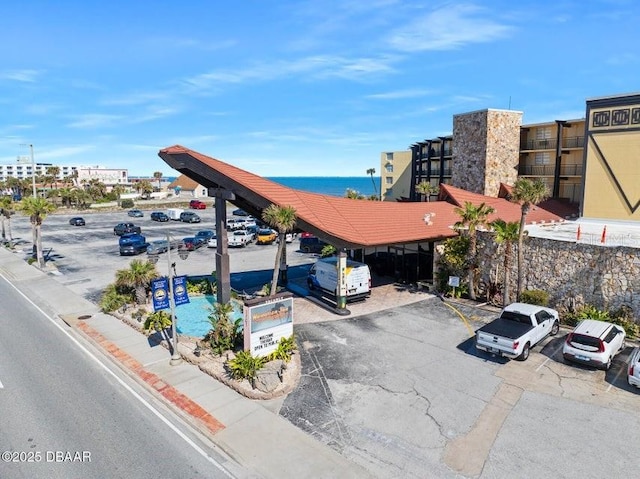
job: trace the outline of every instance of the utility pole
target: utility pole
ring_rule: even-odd
[[[32,192],[34,199],[36,196],[36,190],[35,171],[35,167],[34,154],[33,145],[31,144],[29,145],[30,149],[30,153],[32,166]]]

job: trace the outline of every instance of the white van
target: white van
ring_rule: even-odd
[[[179,221],[180,221],[180,216],[184,211],[184,209],[178,208],[170,208],[168,209],[167,210],[167,216],[168,216],[170,220]]]
[[[334,256],[320,259],[311,267],[308,274],[307,283],[310,290],[319,289],[326,291],[337,296],[337,289],[338,273],[337,268],[338,262],[338,258]],[[366,264],[357,262],[347,259],[345,274],[346,274],[346,283],[347,301],[352,301],[365,298],[369,296],[371,292],[371,276],[369,268]]]

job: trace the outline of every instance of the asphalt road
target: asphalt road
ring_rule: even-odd
[[[0,412],[0,477],[4,479],[23,478],[62,478],[148,478],[169,477],[192,478],[224,478],[230,476],[217,465],[221,460],[186,429],[182,431],[179,424],[170,427],[146,406],[154,407],[144,396],[139,399],[49,319],[22,297],[7,283],[0,281]]]

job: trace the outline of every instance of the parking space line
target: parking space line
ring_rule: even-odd
[[[547,357],[547,359],[536,368],[535,372],[537,372],[543,367],[552,359],[551,357]]]
[[[3,389],[4,387],[2,382],[0,380],[0,389]]]

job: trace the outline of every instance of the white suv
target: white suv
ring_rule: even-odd
[[[629,359],[628,374],[628,383],[633,386],[640,387],[640,347],[635,347],[632,352]]]
[[[607,370],[611,367],[613,356],[622,351],[625,347],[625,339],[626,335],[623,328],[608,322],[587,319],[580,322],[568,336],[563,346],[563,356],[565,360],[598,367]]]

